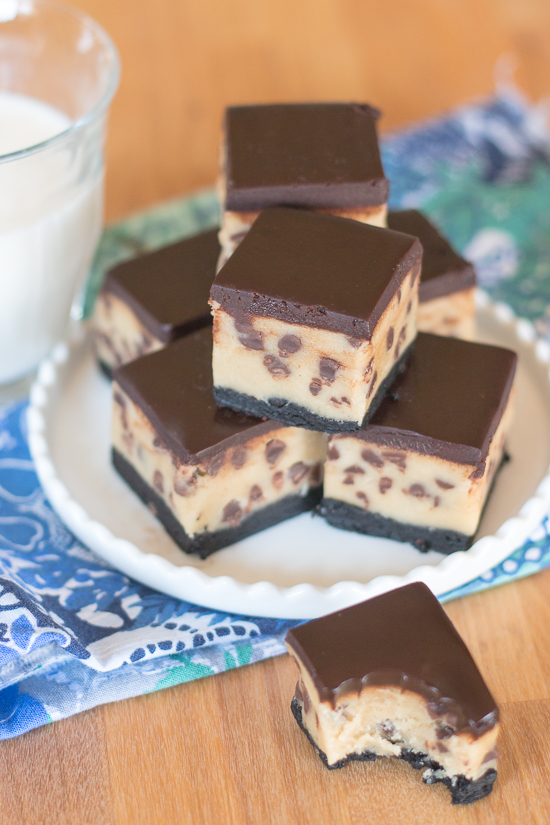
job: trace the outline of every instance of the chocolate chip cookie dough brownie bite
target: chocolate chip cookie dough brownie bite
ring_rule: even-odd
[[[422,252],[420,242],[411,236],[337,217],[296,209],[276,208],[263,211],[244,240],[218,274],[210,291],[214,320],[213,374],[217,403],[258,416],[267,416],[288,424],[326,431],[353,431],[377,406],[387,387],[402,366],[416,334],[417,298]]]
[[[105,373],[110,376],[112,370],[140,356],[160,349],[169,343],[198,328],[211,325],[211,318],[208,305],[209,291],[214,277],[220,249],[215,228],[214,229],[119,264],[108,273],[96,303],[94,315],[94,343],[100,365]]]
[[[437,600],[423,583],[414,583],[289,630],[286,639],[287,648],[299,667],[300,674],[291,708],[298,723],[328,768],[341,768],[350,760],[370,761],[382,757],[398,757],[423,771],[422,780],[429,785],[442,781],[451,791],[453,803],[471,803],[491,793],[497,774],[498,708],[466,646]]]
[[[473,266],[458,254],[423,213],[414,210],[390,211],[388,215],[388,228],[418,237],[423,247],[423,256],[421,278],[419,290],[418,327],[420,331],[453,336],[471,340],[475,332],[475,311],[474,298],[476,278]]]
[[[225,115],[219,188],[223,214],[220,238],[223,249],[223,261],[228,258],[247,232],[262,209],[274,206],[292,206],[326,212],[384,227],[389,186],[382,167],[376,129],[379,111],[366,104],[330,103],[307,103],[228,107]]]
[[[326,435],[283,425],[270,420],[261,420],[216,406],[212,397],[211,359],[212,355],[211,329],[206,328],[182,338],[164,349],[127,364],[115,372],[113,386],[112,455],[115,468],[158,518],[177,544],[186,552],[197,553],[202,557],[245,537],[312,508],[320,499],[323,463],[326,453]]]
[[[467,549],[472,542],[496,473],[502,461],[513,412],[513,386],[517,357],[515,352],[502,348],[419,332],[405,373],[399,376],[369,423],[356,433],[335,435],[330,438],[325,474],[324,498],[319,510],[331,524],[341,528],[411,543],[421,551],[434,550],[444,553]]]

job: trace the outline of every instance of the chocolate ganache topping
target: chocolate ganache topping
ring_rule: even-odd
[[[469,651],[436,598],[423,583],[414,583],[292,629],[288,632],[286,640],[310,675],[322,700],[336,706],[345,695],[372,686],[396,686],[419,694],[425,698],[431,715],[450,717],[456,731],[467,731],[478,737],[498,722],[498,709]]]
[[[353,338],[369,340],[382,314],[410,270],[421,262],[422,248],[419,241],[411,236],[364,224],[357,221],[295,209],[279,208],[263,210],[250,231],[216,277],[211,290],[211,298],[230,314],[244,313],[277,318],[283,321],[342,333]]]
[[[268,420],[263,420],[217,406],[212,397],[212,334],[210,328],[204,328],[185,337],[165,348],[123,366],[116,371],[113,378],[133,401],[141,408],[155,429],[159,439],[184,463],[197,463],[211,458],[222,441],[225,448],[245,442],[254,435],[281,428],[281,424]]]
[[[271,206],[295,206],[315,208],[347,208],[382,205],[387,201],[389,185],[384,176],[375,125],[380,112],[367,104],[323,103],[283,104],[229,107],[226,113],[224,128],[226,195],[225,209],[237,211],[256,211]]]
[[[424,250],[419,294],[419,299],[423,302],[474,287],[477,282],[473,266],[458,254],[425,215],[415,210],[389,211],[387,222],[390,229],[418,237]]]
[[[120,297],[129,306],[144,325],[156,338],[165,343],[175,340],[188,332],[211,323],[208,301],[209,291],[215,275],[220,249],[217,236],[217,229],[213,229],[122,263],[111,269],[107,276],[103,289]]]

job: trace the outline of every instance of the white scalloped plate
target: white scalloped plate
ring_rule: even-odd
[[[78,538],[114,566],[135,579],[171,595],[223,611],[286,618],[310,618],[325,614],[411,581],[424,581],[437,596],[466,583],[499,563],[523,543],[550,507],[550,346],[536,338],[532,324],[515,318],[508,306],[491,304],[483,293],[478,294],[479,340],[511,347],[520,354],[516,415],[508,446],[512,459],[500,472],[474,545],[467,551],[445,557],[433,552],[422,556],[412,546],[337,530],[307,513],[217,552],[204,561],[182,554],[148,510],[112,469],[109,461],[110,385],[98,371],[86,334],[69,347],[62,343],[42,366],[32,390],[28,417],[30,450],[41,482],[54,510]]]

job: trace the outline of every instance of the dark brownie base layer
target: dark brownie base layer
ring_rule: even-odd
[[[379,387],[362,423],[329,419],[318,415],[304,407],[280,398],[272,398],[267,402],[259,400],[246,394],[222,387],[214,387],[214,397],[217,404],[260,418],[269,418],[287,425],[305,428],[329,433],[350,432],[355,432],[373,416],[394,381],[406,368],[407,361],[412,351],[412,344],[403,354]]]
[[[441,781],[451,792],[453,804],[468,804],[483,798],[491,792],[497,776],[496,770],[490,769],[479,780],[472,780],[460,774],[453,783],[450,777],[438,778],[431,776],[422,780],[428,784],[435,784]],[[341,768],[350,761],[374,761],[378,758],[375,753],[367,751],[361,754],[352,754],[332,765],[328,764],[326,754],[320,750],[303,724],[301,707],[294,696],[291,705],[291,710],[299,726],[306,736],[318,755],[329,770]],[[434,771],[443,770],[441,765],[423,753],[406,749],[403,749],[399,758],[407,762],[416,770],[429,768]]]
[[[214,532],[206,532],[191,538],[165,503],[152,488],[148,486],[132,466],[117,450],[112,448],[112,462],[117,471],[139,497],[151,510],[177,545],[186,553],[199,555],[202,560],[214,552],[283,521],[315,508],[321,499],[322,487],[312,488],[306,496],[288,496],[253,513],[239,525]]]
[[[318,512],[332,525],[338,528],[373,536],[383,537],[397,541],[410,543],[420,551],[425,552],[432,550],[445,554],[467,550],[473,542],[474,537],[465,535],[456,531],[410,525],[370,512],[351,504],[330,498],[324,498],[318,508]]]

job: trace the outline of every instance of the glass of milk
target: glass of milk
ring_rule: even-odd
[[[0,385],[15,382],[34,371],[40,361],[65,334],[73,301],[86,276],[101,230],[103,195],[103,150],[107,111],[119,79],[119,59],[110,38],[93,20],[69,6],[47,0],[0,0]]]

